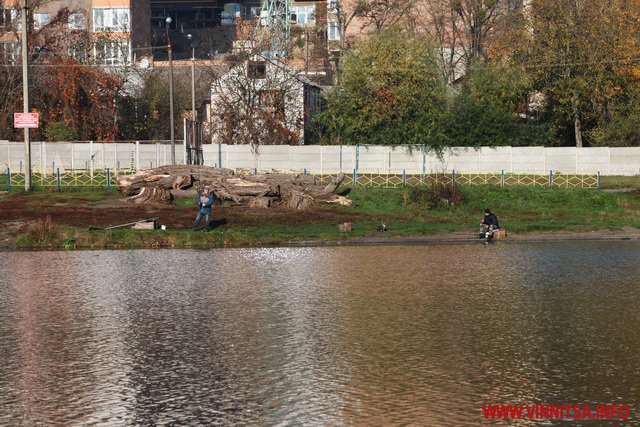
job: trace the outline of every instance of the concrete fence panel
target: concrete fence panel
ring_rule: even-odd
[[[358,171],[362,173],[387,173],[389,168],[389,153],[390,147],[383,146],[361,145],[358,148]]]
[[[594,147],[592,148],[582,148],[576,149],[575,173],[580,174],[594,174],[599,171],[603,174],[610,174],[610,160],[609,162],[610,151],[610,147]],[[566,171],[570,173],[574,171]]]
[[[404,172],[408,174],[419,174],[428,172],[429,162],[428,152],[425,152],[423,146],[411,147],[406,147],[399,146],[395,147],[388,147],[389,169],[389,173],[394,174],[400,174]]]
[[[549,173],[549,171],[553,171],[555,173],[576,173],[577,166],[578,152],[575,147],[557,147],[553,148],[544,148],[544,173]]]
[[[511,171],[512,167],[511,163],[512,157],[512,147],[481,147],[478,151],[478,164],[475,172],[486,173],[493,173],[500,172],[503,170],[506,172]]]
[[[512,147],[512,159],[511,164],[512,166],[510,172],[515,173],[547,174],[548,172],[545,161],[544,147]]]
[[[281,146],[284,148],[288,148],[290,159],[290,170],[302,171],[306,169],[308,173],[319,173],[320,169],[320,152],[321,146],[317,145],[310,146]]]
[[[610,169],[600,172],[604,174],[619,175],[640,175],[640,147],[614,147],[609,149],[610,156],[609,160]]]

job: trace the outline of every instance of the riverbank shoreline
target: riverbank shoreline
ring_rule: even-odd
[[[450,244],[481,243],[476,234],[480,217],[485,207],[490,207],[497,213],[503,228],[508,231],[505,240],[495,239],[497,243],[589,240],[640,240],[640,192],[607,193],[581,189],[476,186],[461,187],[465,202],[459,206],[430,207],[425,191],[414,188],[347,188],[344,192],[353,202],[353,206],[316,205],[305,212],[280,206],[263,209],[227,203],[214,207],[211,233],[193,232],[191,227],[196,211],[193,200],[178,199],[172,204],[134,204],[117,192],[64,192],[6,193],[0,195],[0,250],[116,249],[169,248],[236,248],[240,247]],[[147,230],[132,230],[130,223],[150,218],[158,218],[157,224],[165,229]],[[349,222],[351,231],[340,231],[338,226]]]
[[[103,250],[107,249],[120,250],[124,249],[133,250],[158,249],[229,249],[252,248],[307,247],[341,247],[364,246],[405,246],[487,244],[484,240],[478,238],[469,231],[427,236],[397,236],[363,237],[317,240],[284,240],[275,242],[227,243],[220,244],[217,239],[211,240],[211,245],[184,245],[176,246],[159,244],[139,245],[118,245],[92,246],[57,245],[23,246],[8,243],[0,237],[0,252],[21,251],[36,251],[49,250],[53,251],[70,250]],[[618,241],[640,241],[640,229],[625,226],[623,230],[601,230],[586,232],[566,232],[517,234],[509,233],[506,238],[496,239],[491,244],[547,243],[552,242]],[[217,232],[213,231],[210,235],[214,236]]]

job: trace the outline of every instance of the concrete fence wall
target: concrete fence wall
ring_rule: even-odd
[[[620,148],[599,147],[595,148],[582,148],[508,147],[454,148],[445,152],[442,158],[421,147],[353,146],[262,146],[254,153],[248,145],[216,145],[204,145],[205,165],[260,170],[293,170],[319,174],[342,172],[376,173],[411,174],[448,172],[465,173],[519,173],[548,174],[551,169],[555,173],[618,175],[640,175],[640,147]],[[59,167],[61,171],[101,169],[147,169],[170,163],[172,147],[165,143],[51,143],[35,142],[31,144],[32,156],[32,171],[37,172],[52,173]],[[0,169],[4,172],[9,166],[14,174],[24,169],[24,144],[19,142],[0,142]],[[185,153],[182,142],[175,145],[177,163],[184,163]]]

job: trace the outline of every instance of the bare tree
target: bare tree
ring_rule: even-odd
[[[305,119],[304,114],[304,81],[292,70],[283,63],[273,59],[267,59],[257,55],[241,62],[220,78],[214,82],[212,90],[212,109],[214,113],[211,124],[214,141],[229,144],[251,144],[254,149],[263,144],[299,144],[303,131]]]

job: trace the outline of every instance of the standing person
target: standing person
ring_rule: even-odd
[[[204,215],[205,221],[205,232],[209,232],[209,229],[211,210],[214,200],[214,196],[210,193],[210,189],[206,185],[196,199],[196,203],[199,207],[199,210],[192,228],[195,232],[198,230],[200,222]]]
[[[484,216],[483,221],[479,224],[481,225],[479,238],[483,238],[488,230],[491,234],[495,230],[500,229],[499,224],[496,215],[491,212],[488,207],[484,212]]]

